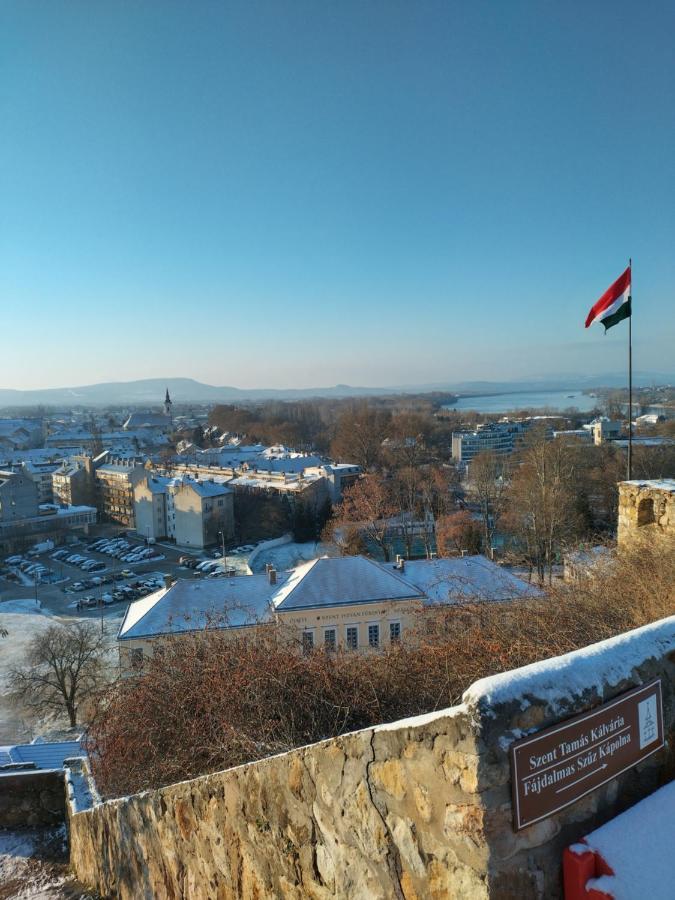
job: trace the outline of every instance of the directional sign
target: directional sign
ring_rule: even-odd
[[[648,684],[625,693],[587,713],[582,714],[514,743],[511,748],[512,792],[515,830],[519,830],[559,811],[638,763],[664,746],[661,680],[657,679]]]

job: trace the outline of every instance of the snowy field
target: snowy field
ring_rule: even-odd
[[[65,826],[55,829],[24,829],[20,831],[0,831],[0,900],[65,900],[93,900],[93,895],[83,890],[67,872],[66,837]]]
[[[0,602],[0,628],[8,632],[7,637],[0,637],[0,744],[16,743],[31,740],[39,730],[38,726],[25,711],[12,705],[7,697],[8,677],[10,669],[23,663],[29,643],[37,635],[45,631],[54,624],[72,620],[53,615],[48,610],[38,607],[33,599],[10,599]],[[121,617],[106,617],[104,621],[104,630],[113,642],[121,621]],[[68,724],[65,719],[43,723],[48,727],[60,727]],[[114,658],[111,654],[111,664],[114,664]],[[89,618],[80,621],[93,621]]]

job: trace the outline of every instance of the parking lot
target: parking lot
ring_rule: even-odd
[[[36,598],[42,607],[57,615],[98,616],[122,616],[129,602],[152,593],[164,585],[166,576],[185,578],[210,578],[245,572],[249,546],[222,559],[217,551],[189,552],[166,545],[149,544],[133,535],[112,535],[108,537],[94,538],[47,549],[32,549],[19,554],[13,554],[0,561],[0,610],[2,599]]]

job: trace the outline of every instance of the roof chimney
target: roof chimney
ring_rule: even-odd
[[[270,585],[276,585],[277,581],[277,573],[276,569],[272,566],[270,566],[267,571],[268,579]]]

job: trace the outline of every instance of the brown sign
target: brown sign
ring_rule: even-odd
[[[661,748],[664,743],[661,680],[657,679],[648,684],[630,691],[590,711],[516,742],[511,747],[512,792],[515,830],[519,830],[559,811],[638,763]]]

